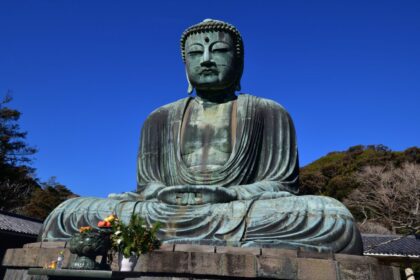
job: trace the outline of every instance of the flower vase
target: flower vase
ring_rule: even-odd
[[[100,255],[105,256],[110,246],[110,236],[109,232],[105,231],[92,231],[88,232],[79,232],[74,234],[70,239],[69,244],[70,252],[78,256],[69,264],[69,269],[84,270],[91,270],[106,269],[107,267],[102,266],[96,262],[96,256]]]
[[[128,258],[126,257],[121,253],[119,255],[119,263],[120,271],[126,271],[130,272],[133,271],[133,270],[136,265],[138,260],[138,256],[136,255],[132,255],[129,257]]]

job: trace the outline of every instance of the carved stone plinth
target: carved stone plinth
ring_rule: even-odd
[[[203,279],[210,278],[214,279],[257,278],[286,279],[303,279],[319,280],[337,279],[344,280],[351,279],[364,280],[399,280],[399,269],[382,264],[376,259],[371,257],[324,253],[317,253],[295,250],[264,248],[246,248],[181,244],[163,245],[161,249],[140,257],[139,261],[134,270],[135,276],[128,279],[153,279],[192,278]],[[34,276],[28,275],[28,268],[42,267],[48,262],[56,259],[58,252],[65,249],[63,269],[67,268],[69,263],[75,256],[70,254],[65,243],[31,243],[20,249],[9,249],[4,258],[2,264],[6,269],[5,279],[48,279],[47,276]],[[118,268],[115,258],[111,268],[117,272]],[[77,279],[73,275],[70,279]]]

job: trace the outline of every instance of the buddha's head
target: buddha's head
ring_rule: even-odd
[[[191,93],[194,87],[199,91],[240,90],[240,80],[242,75],[244,62],[244,50],[242,38],[238,30],[233,25],[217,20],[208,19],[190,27],[183,32],[181,39],[181,48],[183,60],[186,66],[187,76],[189,84],[188,92]]]

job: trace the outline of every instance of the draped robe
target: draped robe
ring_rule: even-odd
[[[191,98],[185,98],[157,109],[148,117],[142,129],[138,159],[138,190],[144,193],[152,184],[160,184],[167,187],[176,186],[185,186],[192,190],[200,190],[200,186],[219,186],[236,191],[237,200],[221,203],[210,203],[199,205],[172,205],[152,199],[145,199],[144,195],[115,199],[79,198],[68,200],[57,207],[45,221],[41,236],[43,240],[66,240],[81,226],[93,225],[111,213],[116,213],[123,221],[127,221],[132,213],[139,213],[149,224],[159,221],[162,225],[159,236],[164,241],[190,242],[200,240],[225,241],[246,246],[270,244],[285,247],[305,247],[311,250],[340,252],[360,254],[362,249],[360,235],[348,210],[339,202],[329,197],[305,196],[296,196],[298,189],[298,154],[294,128],[290,117],[283,107],[273,101],[248,95],[238,95],[236,110],[232,110],[232,129],[233,150],[227,162],[220,168],[210,171],[189,169],[183,161],[181,154],[182,132],[182,124],[185,112]]]

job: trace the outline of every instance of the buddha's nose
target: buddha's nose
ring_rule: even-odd
[[[208,67],[214,65],[214,60],[213,62],[211,54],[209,50],[205,50],[203,54],[202,59],[200,64],[202,65],[200,66]]]

